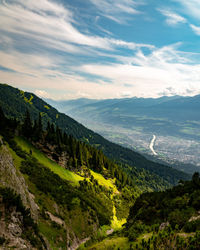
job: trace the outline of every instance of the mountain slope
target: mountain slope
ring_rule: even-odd
[[[146,193],[141,195],[130,210],[130,213],[124,230],[120,233],[106,238],[101,242],[90,244],[86,249],[96,250],[101,249],[118,249],[118,248],[126,250],[130,249],[161,250],[171,249],[178,250],[185,250],[200,249],[200,217],[199,213],[200,203],[200,180],[199,173],[196,172],[193,176],[191,181],[182,182],[177,186],[163,192]]]
[[[200,215],[199,217],[200,200],[199,196],[200,180],[199,173],[196,172],[193,176],[191,181],[182,182],[177,186],[163,192],[151,193],[142,194],[136,201],[134,205],[130,210],[130,214],[126,226],[127,234],[130,241],[134,241],[140,234],[150,234],[149,239],[140,243],[148,249],[200,249],[200,236],[199,232],[200,228]]]
[[[6,118],[0,109],[0,134],[4,138],[0,137],[0,197],[3,197],[3,204],[0,198],[0,208],[2,211],[0,218],[0,223],[4,223],[3,228],[0,233],[0,245],[6,248],[11,244],[19,249],[23,248],[22,243],[28,249],[43,249],[46,245],[50,249],[75,249],[80,243],[92,238],[102,237],[109,230],[119,229],[126,220],[130,206],[134,200],[141,192],[118,166],[107,159],[102,153],[88,145],[84,144],[65,134],[62,134],[58,127],[53,131],[53,124],[49,124],[46,130],[42,129],[38,130],[36,126],[41,127],[39,122],[34,125],[34,129],[38,133],[26,133],[33,129],[28,120],[28,112],[25,118],[23,124],[21,124],[15,120]],[[9,202],[9,209],[6,214],[5,209]],[[17,237],[18,241],[13,239]],[[18,244],[20,240],[21,245]]]
[[[108,157],[124,164],[128,164],[137,168],[138,169],[145,169],[161,177],[166,181],[171,184],[175,184],[181,179],[185,179],[189,178],[189,175],[171,168],[148,160],[139,154],[131,150],[110,142],[99,135],[88,129],[82,125],[66,115],[61,113],[33,94],[24,92],[10,86],[1,84],[0,87],[0,105],[7,116],[15,118],[21,121],[22,120],[27,109],[28,109],[31,115],[32,119],[37,119],[39,113],[41,114],[44,125],[47,124],[48,121],[56,125],[57,125],[67,133],[73,135],[75,138],[80,139],[90,144],[95,146],[103,151]],[[128,172],[132,171],[129,167]]]

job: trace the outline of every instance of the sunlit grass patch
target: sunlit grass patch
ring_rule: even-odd
[[[78,185],[78,182],[83,179],[82,177],[62,167],[55,162],[51,160],[38,150],[32,145],[21,137],[16,137],[15,140],[17,143],[22,149],[28,153],[30,153],[30,151],[32,151],[32,155],[38,160],[38,162],[47,167],[53,172],[58,175],[63,179],[70,181],[76,185]]]

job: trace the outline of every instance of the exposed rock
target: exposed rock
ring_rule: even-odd
[[[59,159],[58,164],[64,168],[68,167],[67,166],[68,158],[68,156],[66,152],[62,152],[61,156],[59,156]]]
[[[200,215],[196,216],[192,216],[189,220],[189,222],[196,221],[196,220],[200,220]]]
[[[25,249],[29,250],[34,249],[28,241],[22,238],[23,226],[23,217],[21,213],[20,212],[16,212],[16,208],[12,207],[9,212],[9,220],[6,214],[8,211],[5,210],[5,207],[3,203],[1,203],[2,201],[0,203],[1,218],[0,219],[0,236],[4,238],[6,240],[4,244],[2,245],[0,249],[5,250],[14,248],[15,249]]]
[[[10,223],[8,225],[8,229],[11,235],[18,237],[21,236],[22,232],[22,225],[23,217],[20,212],[16,212],[15,209],[11,214]]]
[[[114,231],[115,230],[111,228],[111,229],[106,231],[107,236],[108,235],[111,235]]]
[[[55,216],[49,212],[46,212],[47,215],[48,213],[48,215],[51,220],[52,221],[62,226],[65,226],[65,222],[58,217]]]
[[[28,191],[28,187],[22,174],[16,168],[14,164],[12,156],[8,149],[6,145],[3,145],[2,145],[0,149],[0,182],[2,186],[8,187],[14,190],[15,190],[16,193],[20,195],[23,203],[25,207],[30,208],[31,214],[34,219],[37,220],[38,216],[38,206],[35,202],[34,200],[34,196]],[[3,142],[1,138],[0,137],[0,142],[3,144]]]
[[[168,226],[169,228],[169,222],[164,222],[160,225],[159,230],[161,231],[167,228]]]

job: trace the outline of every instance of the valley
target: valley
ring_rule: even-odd
[[[61,102],[55,102],[56,107],[63,112],[67,113],[86,126],[100,134],[111,141],[132,149],[146,156],[151,159],[171,165],[178,169],[185,171],[191,174],[200,170],[200,157],[199,153],[200,147],[199,119],[198,110],[200,106],[199,96],[189,98],[185,97],[178,97],[170,98],[166,97],[155,99],[145,99],[139,98],[104,100],[100,101],[88,100],[77,100]],[[153,135],[156,135],[156,140],[154,144],[154,151],[150,150],[150,145]]]
[[[200,250],[200,56],[200,0],[145,1],[141,0],[38,0],[0,0],[0,189],[0,250]]]

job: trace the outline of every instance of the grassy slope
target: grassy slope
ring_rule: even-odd
[[[91,174],[93,175],[94,179],[96,179],[100,185],[104,186],[108,189],[112,188],[110,189],[112,189],[114,193],[118,192],[118,191],[115,185],[114,184],[115,180],[113,179],[105,179],[102,175],[91,170]]]
[[[50,160],[42,153],[38,150],[26,140],[20,137],[15,137],[15,140],[20,147],[25,151],[29,153],[31,150],[34,157],[42,164],[51,169],[54,173],[58,174],[62,178],[68,180],[73,180],[73,184],[78,184],[78,181],[83,178],[68,170],[64,169],[54,162]],[[39,225],[39,230],[48,240],[50,244],[52,249],[58,249],[58,247],[65,249],[66,245],[63,246],[64,242],[58,242],[59,235],[63,240],[65,236],[65,232],[62,228],[52,227],[49,220],[47,221],[40,217],[38,227]],[[30,182],[28,177],[24,176],[25,180],[29,187],[30,191],[34,194],[36,203],[39,205],[41,212],[45,207],[45,210],[50,212],[55,215],[56,213],[55,207],[55,203],[47,194],[47,196],[38,191],[34,184]],[[64,215],[65,221],[71,220],[70,224],[73,229],[78,235],[82,235],[79,231],[83,229],[85,222],[80,220],[84,219],[81,218],[79,209],[74,209],[73,211]],[[113,191],[112,200],[114,195],[118,195],[120,194],[116,187],[114,183],[115,179],[105,179],[102,175],[91,170],[92,174],[99,184],[103,186],[107,189],[112,189]],[[112,228],[115,230],[119,229],[121,227],[125,220],[118,220],[116,216],[116,209],[113,201],[113,210],[114,214],[111,226],[104,226],[99,230],[98,234],[106,236],[106,232]],[[9,150],[12,155],[16,169],[19,170],[21,163],[24,160],[21,158],[7,145]],[[81,223],[83,226],[80,226]]]
[[[88,247],[83,245],[79,248],[77,249],[82,250],[111,250],[109,249],[115,250],[124,249],[122,250],[139,249],[146,249],[148,248],[143,248],[142,243],[143,241],[148,242],[149,239],[153,236],[154,238],[159,236],[158,232],[157,234],[150,231],[150,233],[142,234],[133,242],[130,242],[127,237],[119,236],[112,236],[108,237],[101,241],[97,243],[95,243],[89,246]],[[165,248],[168,249],[177,249],[174,246],[176,237],[180,237],[180,241],[184,240],[188,241],[190,237],[194,237],[196,233],[182,233],[176,232],[178,233],[174,233],[174,241],[171,242],[171,248]],[[152,243],[151,242],[150,249],[155,249]],[[162,247],[158,249],[166,249]],[[177,248],[180,249],[182,248]]]
[[[32,154],[38,161],[40,163],[47,167],[56,174],[60,176],[63,179],[70,181],[76,185],[78,185],[78,182],[84,178],[68,170],[63,168],[60,166],[55,162],[51,160],[42,153],[29,143],[22,138],[20,137],[16,137],[15,139],[17,143],[22,149],[23,150],[29,153],[31,149],[32,153]]]
[[[113,195],[118,194],[119,194],[119,192],[114,184],[115,179],[105,179],[102,175],[91,170],[91,173],[96,180],[97,180],[100,185],[104,186],[108,189],[109,189],[113,190],[113,194],[111,196],[112,201],[113,199]],[[115,230],[121,229],[123,224],[126,223],[126,219],[118,220],[117,216],[116,215],[116,208],[113,201],[113,218],[111,224],[111,228]]]
[[[15,137],[15,140],[20,147],[25,151],[29,153],[31,149],[32,155],[42,164],[47,167],[62,178],[72,182],[73,184],[78,185],[78,182],[84,178],[74,173],[73,172],[63,168],[53,161],[46,157],[43,153],[36,149],[36,148],[21,137]],[[114,195],[115,194],[119,194],[119,192],[114,184],[115,179],[105,179],[102,175],[91,170],[91,173],[96,180],[97,180],[99,184],[109,189],[113,190]],[[118,220],[116,214],[116,208],[114,205],[114,201],[113,203],[113,219],[111,224],[111,228],[115,230],[122,228],[122,226],[126,221],[126,219]],[[113,195],[112,194],[111,199],[113,199]]]
[[[119,249],[128,250],[130,249],[130,243],[128,242],[128,238],[122,237],[110,237],[105,239],[101,242],[95,244],[90,247],[86,248],[83,247],[82,249],[100,250],[104,250],[108,249],[117,250]],[[81,250],[81,248],[79,249]]]

